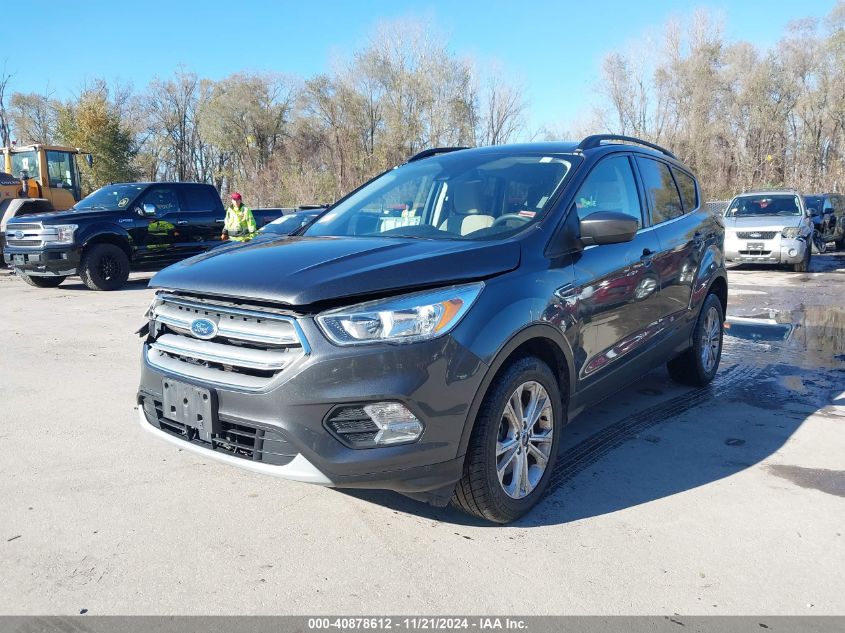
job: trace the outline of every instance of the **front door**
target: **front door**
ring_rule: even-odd
[[[627,214],[637,219],[641,227],[633,241],[619,244],[587,246],[577,257],[574,264],[575,288],[582,325],[581,357],[578,361],[579,378],[585,389],[599,378],[622,367],[645,351],[661,330],[660,279],[653,263],[660,247],[656,234],[644,224],[644,212],[628,154],[617,154],[602,160],[587,177],[576,196],[575,211],[580,219],[598,211],[613,211]]]
[[[144,215],[136,232],[142,233],[136,237],[138,264],[150,263],[158,265],[186,258],[192,251],[190,221],[187,213],[183,212],[176,188],[165,185],[152,186],[135,200],[135,206],[142,214],[146,205],[153,205],[154,215]]]

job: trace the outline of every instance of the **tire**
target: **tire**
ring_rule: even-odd
[[[835,244],[836,250],[841,251],[845,250],[845,238],[836,241]]]
[[[693,345],[680,355],[667,363],[667,368],[671,378],[675,381],[682,384],[699,387],[705,386],[711,382],[717,372],[721,356],[723,339],[724,317],[723,307],[717,296],[711,293],[706,298],[701,308],[693,333]]]
[[[808,271],[811,258],[811,254],[812,248],[810,244],[808,246],[804,260],[793,265],[793,272],[803,273]]]
[[[80,266],[79,275],[87,287],[92,290],[103,291],[109,291],[116,290],[122,287],[128,279],[129,271],[129,260],[125,252],[119,247],[113,244],[102,243],[89,246],[83,253]]]
[[[19,272],[18,276],[29,285],[40,288],[57,288],[66,278],[66,276],[32,276]]]
[[[512,362],[498,375],[488,389],[476,418],[465,459],[462,478],[458,483],[452,498],[452,505],[468,514],[497,523],[508,523],[524,515],[542,499],[555,465],[561,432],[565,418],[565,406],[556,378],[547,364],[535,357],[522,357]],[[513,415],[516,402],[521,407],[545,391],[547,406],[543,406],[534,426],[526,429],[524,417],[518,412]],[[509,443],[513,448],[498,454]],[[504,466],[501,479],[498,468],[500,463]],[[514,470],[517,465],[524,465],[526,469]],[[539,456],[546,459],[544,469]]]

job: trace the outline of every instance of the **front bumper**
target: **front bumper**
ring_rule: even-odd
[[[265,391],[248,391],[174,374],[150,364],[147,354],[150,347],[143,345],[141,382],[138,394],[139,420],[144,429],[177,445],[236,466],[279,477],[338,487],[381,488],[410,494],[444,490],[461,478],[463,461],[458,448],[469,414],[469,407],[487,369],[481,361],[449,336],[432,341],[397,346],[381,345],[337,348],[324,339],[311,319],[300,320],[312,348],[300,364],[282,372]],[[214,448],[215,442],[195,442],[174,434],[162,412],[163,382],[166,378],[214,390],[219,419],[223,424],[272,439],[273,446],[286,446],[279,464],[261,463],[262,457],[238,455]],[[326,419],[340,405],[359,405],[379,401],[399,401],[425,424],[421,438],[409,444],[371,448],[349,448],[326,429]]]
[[[16,248],[7,246],[3,252],[4,263],[25,274],[33,276],[66,276],[76,274],[80,261],[80,251],[74,247],[54,248],[36,250],[29,248]]]
[[[784,238],[779,235],[769,240],[756,240],[740,239],[734,234],[726,233],[725,240],[725,256],[726,260],[739,263],[762,264],[794,264],[802,261],[806,258],[807,243],[803,238],[791,239]],[[762,247],[751,250],[748,247],[750,243]]]

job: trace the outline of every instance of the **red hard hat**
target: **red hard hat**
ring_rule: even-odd
[[[234,200],[241,200],[242,198],[241,194],[239,192],[235,192],[231,194],[231,199]]]

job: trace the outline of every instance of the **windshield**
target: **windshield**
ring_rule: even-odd
[[[548,209],[549,202],[569,171],[571,163],[560,156],[538,155],[509,155],[486,153],[460,152],[430,158],[389,171],[337,205],[303,232],[307,236],[364,236],[480,240],[506,237],[538,221]]]
[[[266,225],[260,229],[260,232],[265,233],[284,235],[288,235],[306,225],[322,212],[322,210],[317,211],[304,211],[298,212],[285,216]]]
[[[118,185],[108,185],[97,190],[83,199],[74,206],[75,209],[84,210],[111,210],[127,208],[138,195],[147,186],[140,184],[122,184]]]
[[[725,213],[725,217],[775,216],[797,216],[801,214],[798,197],[794,195],[775,195],[767,194],[763,195],[743,196],[735,198]]]
[[[37,153],[34,151],[13,152],[11,156],[12,170],[12,175],[18,178],[22,178],[22,172],[26,172],[29,178],[40,179],[40,167]]]

